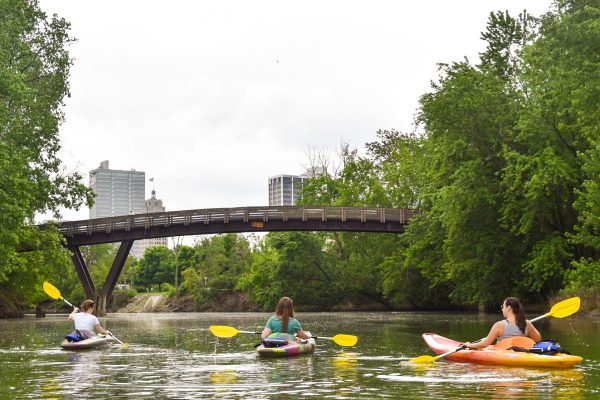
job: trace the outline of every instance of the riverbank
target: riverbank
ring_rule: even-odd
[[[0,292],[0,318],[4,319],[9,318],[21,318],[24,314],[24,307],[19,303],[17,298],[9,293]]]
[[[159,312],[246,312],[269,311],[273,310],[263,310],[261,306],[251,301],[250,296],[244,292],[226,292],[212,303],[197,304],[193,296],[169,296],[165,293],[145,293],[134,295],[127,293],[114,296],[109,312],[130,313]],[[549,299],[548,303],[530,304],[526,306],[528,312],[543,312],[550,306],[570,297],[577,296],[581,297],[581,308],[578,315],[600,316],[600,289],[576,293],[563,293]],[[380,304],[372,301],[360,301],[358,302],[343,302],[327,310],[306,307],[301,304],[296,305],[297,311],[330,311],[341,312],[364,311],[408,311],[415,310],[409,307],[398,310],[391,310]],[[19,297],[11,293],[0,291],[0,319],[15,318],[22,318],[25,313],[35,313],[37,310],[25,306],[19,302]],[[41,302],[37,311],[51,313],[62,313],[71,311],[65,305],[51,301]],[[478,309],[475,306],[461,309],[466,311]],[[495,309],[487,311],[495,312]]]

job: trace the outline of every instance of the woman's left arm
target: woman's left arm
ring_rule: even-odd
[[[527,321],[528,335],[530,338],[536,342],[542,341],[541,340],[541,335],[531,322]]]
[[[106,335],[110,334],[110,331],[108,330],[103,329],[101,325],[99,323],[95,325],[95,331],[101,334]]]

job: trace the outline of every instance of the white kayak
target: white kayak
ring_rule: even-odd
[[[90,338],[77,342],[69,342],[66,338],[60,345],[63,349],[68,350],[78,350],[91,349],[113,343],[113,337],[109,336],[98,335],[98,336]]]

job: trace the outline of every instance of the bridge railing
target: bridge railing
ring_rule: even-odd
[[[379,222],[384,223],[393,222],[404,224],[414,215],[418,213],[413,210],[401,208],[332,207],[306,207],[284,206],[282,207],[250,207],[203,209],[128,215],[87,220],[63,222],[59,225],[59,231],[66,237],[102,232],[109,233],[116,231],[129,231],[133,229],[148,229],[158,226],[169,227],[175,225],[180,225],[220,223],[241,222],[256,224],[256,227],[263,227],[258,224],[273,221],[328,221]]]

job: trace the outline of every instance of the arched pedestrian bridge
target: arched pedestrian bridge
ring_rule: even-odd
[[[282,207],[255,207],[204,209],[130,215],[78,221],[62,222],[57,229],[66,237],[66,245],[71,251],[74,264],[87,296],[97,300],[96,314],[105,315],[106,303],[116,284],[132,245],[135,240],[163,237],[209,234],[278,231],[341,231],[402,233],[409,220],[416,212],[408,209],[400,208],[331,207],[303,206],[305,207],[286,206]],[[122,242],[101,292],[97,292],[79,248],[81,246],[115,242]]]

